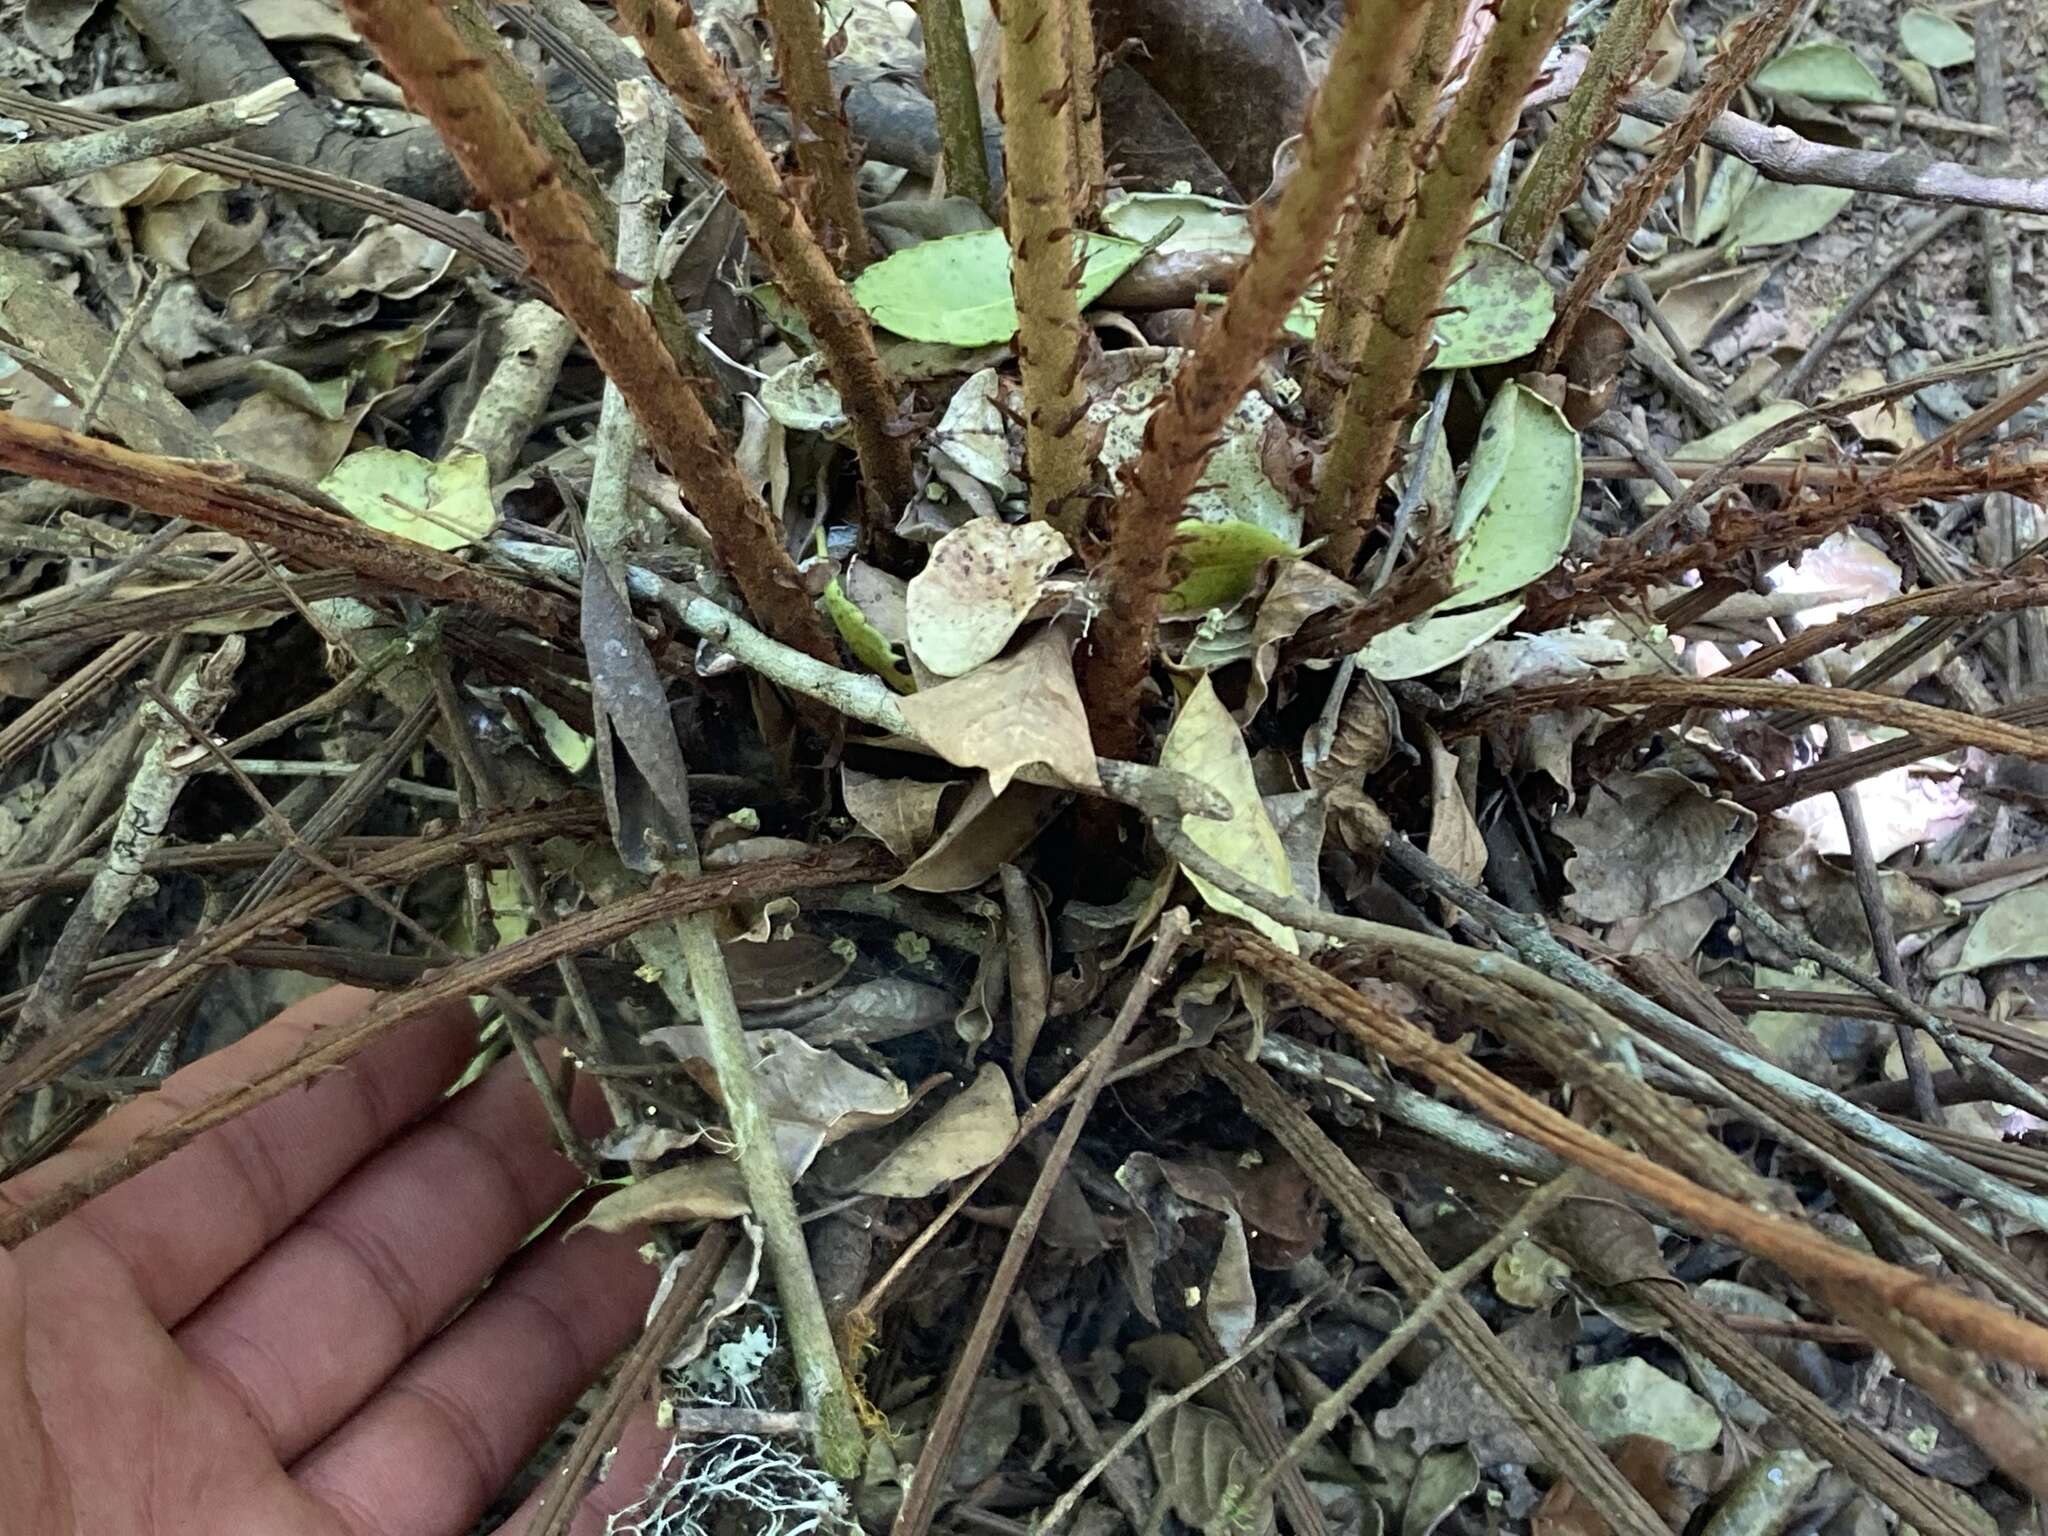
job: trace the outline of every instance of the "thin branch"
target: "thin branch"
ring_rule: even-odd
[[[946,187],[950,194],[971,199],[993,218],[1000,212],[992,187],[970,44],[960,0],[917,0],[925,47],[925,76],[927,91],[934,104],[940,136]]]
[[[1643,1495],[1626,1480],[1587,1432],[1564,1411],[1555,1392],[1529,1372],[1525,1363],[1507,1350],[1460,1290],[1451,1290],[1438,1305],[1438,1324],[1448,1343],[1472,1375],[1483,1400],[1493,1400],[1536,1445],[1544,1460],[1583,1494],[1612,1531],[1627,1536],[1655,1536],[1666,1529]],[[1234,1093],[1247,1114],[1268,1131],[1334,1208],[1345,1229],[1385,1269],[1403,1294],[1417,1305],[1439,1291],[1443,1275],[1392,1204],[1300,1106],[1264,1072],[1227,1050],[1213,1047],[1204,1053],[1201,1065]]]
[[[1578,193],[1586,164],[1593,151],[1612,133],[1620,114],[1620,101],[1634,82],[1657,61],[1647,44],[1669,6],[1669,0],[1621,0],[1601,23],[1583,71],[1566,104],[1523,175],[1502,224],[1501,243],[1531,260]]]
[[[634,932],[631,941],[671,1002],[683,1009],[695,1005],[734,1143],[734,1156],[756,1221],[785,1322],[804,1406],[815,1418],[814,1448],[825,1471],[842,1480],[857,1477],[865,1458],[865,1439],[807,1247],[773,1121],[760,1099],[756,1049],[746,1036],[721,947],[714,913],[706,911]],[[676,828],[687,844],[672,862],[685,879],[702,879],[693,833],[684,822]]]
[[[1823,944],[1802,935],[1780,921],[1732,880],[1722,879],[1715,887],[1743,918],[1778,948],[1818,963],[1885,1004],[1900,1018],[1932,1037],[1955,1064],[1967,1063],[2001,1098],[2048,1118],[2048,1093],[1998,1062],[1984,1044],[1963,1038],[1948,1020],[1913,1000],[1888,979],[1866,973]]]
[[[1408,75],[1425,12],[1410,0],[1352,0],[1330,58],[1328,76],[1307,110],[1296,169],[1273,208],[1259,219],[1254,246],[1219,317],[1176,371],[1165,400],[1147,419],[1140,452],[1116,501],[1110,550],[1099,571],[1104,600],[1091,634],[1081,690],[1095,738],[1112,756],[1130,756],[1139,738],[1138,696],[1151,661],[1168,560],[1179,520],[1231,413],[1237,409],[1290,310],[1318,270],[1369,137],[1383,128],[1396,87]]]
[[[2035,214],[2048,213],[2048,178],[2025,178],[1991,174],[1951,161],[1934,160],[1917,150],[1884,151],[1849,149],[1810,140],[1783,126],[1769,126],[1727,110],[1708,121],[1698,139],[1753,166],[1767,179],[1784,183],[1833,186],[1856,191],[1898,196],[1938,204]],[[1699,98],[1668,90],[1635,90],[1622,100],[1624,114],[1660,124],[1678,124],[1694,110]]]
[[[882,368],[869,320],[835,270],[797,203],[789,197],[732,78],[693,27],[690,9],[682,0],[626,0],[621,9],[657,75],[674,91],[692,127],[704,142],[709,163],[791,303],[801,312],[824,356],[852,427],[866,490],[869,542],[885,538],[913,496],[914,484],[909,438],[895,429],[897,390]],[[814,0],[776,0],[771,12],[810,11],[812,43],[817,33]],[[809,121],[799,100],[791,105],[800,122]],[[829,159],[832,152],[821,144],[816,154]]]
[[[229,137],[243,128],[271,122],[298,87],[288,79],[280,79],[242,96],[107,129],[51,140],[42,140],[0,148],[0,195],[85,175]]]
[[[691,880],[674,880],[572,917],[484,955],[445,965],[403,992],[382,998],[358,1021],[310,1040],[299,1054],[256,1081],[227,1089],[150,1130],[126,1147],[38,1198],[0,1212],[0,1245],[12,1247],[97,1195],[168,1156],[202,1133],[329,1071],[426,1012],[452,999],[486,991],[565,956],[623,941],[640,930],[685,912],[703,911],[809,888],[878,878],[889,866],[872,848],[834,848],[799,859],[765,861]],[[152,1002],[181,989],[191,978],[185,967],[165,965],[134,979],[92,1009],[73,1018],[63,1051],[39,1053],[52,1061],[26,1061],[0,1074],[0,1101],[12,1093],[20,1077],[49,1065],[56,1073],[69,1069]],[[259,912],[250,919],[209,931],[199,942],[215,952],[230,951],[276,918]],[[326,876],[296,891],[283,912],[331,901],[347,885]],[[364,885],[376,877],[367,861],[353,873]],[[535,817],[545,835],[553,835],[552,811]],[[535,836],[535,828],[508,819],[506,828],[525,827],[520,836]]]
[[[2048,1330],[2020,1320],[2004,1310],[1832,1242],[1795,1219],[1716,1194],[1635,1152],[1619,1146],[1502,1080],[1453,1047],[1248,930],[1217,928],[1205,933],[1205,944],[1216,956],[1245,965],[1287,989],[1366,1047],[1466,1098],[1498,1123],[1530,1137],[1575,1164],[1777,1264],[1792,1278],[1832,1295],[1852,1291],[1925,1325],[1961,1346],[2039,1369],[2048,1369]]]
[[[662,1368],[697,1317],[735,1243],[732,1224],[714,1221],[700,1233],[687,1261],[683,1262],[662,1302],[614,1375],[598,1407],[588,1416],[561,1462],[547,1475],[549,1484],[526,1536],[565,1536],[607,1451],[616,1443],[629,1418],[659,1384]]]
[[[783,543],[782,531],[741,472],[728,446],[643,310],[616,283],[609,254],[595,242],[578,201],[503,97],[493,90],[476,54],[457,35],[438,4],[417,7],[398,0],[345,0],[349,17],[407,91],[409,100],[440,128],[470,180],[494,206],[608,376],[619,384],[657,451],[684,487],[741,591],[772,634],[816,657],[832,657],[837,650]]]
[[[855,674],[826,664],[772,639],[726,608],[641,567],[625,569],[626,588],[633,600],[655,604],[686,629],[723,648],[741,663],[775,683],[893,735],[919,740],[889,684],[873,674]],[[1228,820],[1230,807],[1212,790],[1185,775],[1120,759],[1097,757],[1100,796],[1151,814],[1190,815]],[[495,548],[533,571],[580,581],[582,564],[574,551],[555,546],[501,541]],[[1087,793],[1038,764],[1021,768],[1015,776],[1024,782]]]
[[[2038,761],[2048,761],[2048,734],[1883,694],[1840,688],[1820,688],[1810,684],[1716,677],[1695,679],[1649,676],[1621,679],[1589,679],[1568,684],[1535,686],[1472,706],[1471,717],[1526,716],[1560,709],[1603,708],[1618,705],[1674,705],[1710,709],[1812,709],[1818,714],[1894,727],[1920,738],[1923,751],[1954,745],[1974,746],[1991,753],[2007,753]]]
[[[1312,1410],[1302,1430],[1286,1445],[1279,1458],[1262,1470],[1236,1502],[1239,1509],[1254,1507],[1271,1493],[1286,1469],[1294,1466],[1337,1426],[1354,1401],[1364,1393],[1436,1316],[1455,1297],[1506,1250],[1525,1237],[1559,1205],[1579,1192],[1586,1181],[1582,1170],[1572,1168],[1541,1185],[1486,1240],[1444,1274],[1398,1325]]]
[[[1242,1346],[1208,1367],[1184,1386],[1152,1400],[1138,1418],[1113,1441],[1101,1457],[1066,1489],[1036,1524],[1041,1536],[1051,1536],[1070,1518],[1085,1491],[1169,1412],[1194,1398],[1242,1363],[1257,1356],[1322,1298],[1313,1291],[1295,1300],[1244,1341]]]
[[[70,1011],[73,992],[106,935],[148,888],[144,862],[162,841],[183,788],[204,759],[198,745],[176,716],[154,705],[144,705],[140,723],[149,742],[128,785],[104,865],[69,915],[23,1004],[16,1028],[0,1040],[0,1063],[11,1062],[55,1032]],[[180,682],[174,697],[178,712],[199,731],[210,731],[232,697],[234,676],[246,651],[241,637],[230,635]]]

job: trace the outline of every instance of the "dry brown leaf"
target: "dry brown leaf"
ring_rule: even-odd
[[[752,1213],[737,1166],[726,1158],[706,1155],[663,1169],[613,1191],[595,1205],[582,1223],[610,1233],[650,1223],[729,1219]]]
[[[873,775],[850,768],[842,768],[842,794],[848,813],[867,831],[907,864],[931,847],[941,799],[956,781],[930,782]]]
[[[977,667],[974,671],[901,699],[900,708],[918,737],[952,764],[987,770],[992,790],[1000,795],[1020,768],[1040,762],[1079,788],[1099,788],[1093,747],[1074,678],[1068,640],[1060,629],[1048,626],[1012,655]]]
[[[947,1183],[985,1167],[1006,1149],[1018,1126],[1011,1088],[1000,1067],[985,1061],[970,1086],[950,1100],[854,1184],[863,1194],[921,1199]]]

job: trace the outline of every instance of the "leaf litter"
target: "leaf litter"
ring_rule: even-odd
[[[1514,250],[1485,195],[1427,320],[1433,346],[1399,439],[1361,561],[1336,568],[1313,508],[1334,458],[1313,360],[1352,230],[1340,227],[1168,521],[1157,583],[1159,668],[1108,705],[1089,688],[1144,451],[1295,174],[1217,198],[1142,171],[1075,213],[1084,478],[1070,519],[1033,519],[1031,294],[997,212],[951,184],[925,93],[930,8],[832,0],[820,38],[856,135],[873,259],[845,274],[892,395],[865,397],[801,277],[747,241],[706,158],[680,164],[656,328],[691,327],[741,399],[711,399],[834,672],[756,648],[718,610],[786,640],[674,456],[605,459],[591,439],[606,364],[501,346],[510,309],[540,293],[492,211],[383,201],[355,228],[216,166],[142,157],[18,197],[0,246],[8,428],[47,421],[148,457],[106,491],[8,479],[0,657],[0,873],[16,990],[0,1020],[7,1168],[28,1168],[142,1083],[159,1048],[137,989],[168,967],[166,1000],[218,976],[178,1059],[235,1036],[321,977],[421,989],[445,966],[565,1033],[622,1118],[588,1149],[602,1181],[586,1221],[670,1245],[744,1233],[653,1394],[682,1432],[615,1528],[653,1535],[1030,1528],[1085,1477],[1075,1529],[1762,1536],[2031,1529],[2048,1399],[1991,1348],[1857,1307],[1810,1268],[1816,1250],[1903,1259],[1917,1287],[1991,1299],[2017,1348],[2042,1312],[2046,1124],[2016,1099],[2048,1077],[2048,876],[2039,760],[1900,718],[1886,699],[2039,733],[2039,403],[2009,391],[2039,296],[2037,230],[2003,212],[1964,222],[1863,296],[1860,273],[1913,233],[1905,198],[1756,165],[1711,135],[1634,234],[1606,407],[1547,349],[1596,224],[1656,146],[1630,117],[1600,144],[1560,236]],[[2020,180],[2042,127],[2037,29],[2015,8],[1848,5],[1780,39],[1730,109],[1798,154],[1848,145],[1934,166],[1937,213],[1963,163]],[[613,935],[535,960],[553,931],[690,879],[722,881],[709,923],[753,1052],[750,1076],[867,1431],[860,1466],[828,1478],[808,1421],[785,1273],[765,1256],[706,1017]],[[326,894],[226,775],[191,774],[151,846],[126,841],[153,776],[140,660],[167,686],[234,630],[256,634],[221,736],[325,857],[389,880],[421,931],[390,930],[345,886]],[[251,0],[237,10],[343,141],[426,128],[343,5]],[[38,95],[184,105],[209,89],[149,62],[124,14],[34,2],[11,54]],[[1204,82],[1149,74],[1131,22],[1096,7],[1108,166],[1143,163],[1144,133],[1200,123]],[[1564,1153],[1528,1108],[1562,1109],[1602,1150],[1571,1206],[1641,1207],[1651,1250],[1627,1276],[1555,1219],[1509,1230]],[[1227,70],[1328,68],[1340,8],[1170,1],[1188,36],[1233,37]],[[697,8],[809,220],[825,216],[777,61],[742,5]],[[1699,91],[1735,35],[1719,10],[1678,6],[1656,19],[1640,89]],[[1731,1233],[1615,1182],[1627,1153],[1802,1227]],[[1356,1020],[1323,986],[1413,1024],[1512,1096],[1500,1101]],[[1059,1141],[1077,1075],[1136,998],[1119,1076]],[[1322,1406],[1416,1308],[1434,1315],[1335,1418]],[[961,6],[991,133],[1002,17]],[[1766,430],[1777,446],[1684,510],[1664,482],[1739,457]],[[913,461],[904,500],[870,503],[875,423]],[[510,18],[514,68],[604,67]],[[1744,888],[1805,946],[1789,950],[1733,910],[1719,882]],[[70,1016],[116,1020],[70,1068],[50,1068]],[[120,906],[79,967],[73,917],[111,889]],[[1572,16],[1553,65],[1618,21],[1626,1]],[[1140,967],[1186,903],[1195,936],[1148,981]],[[962,1408],[947,1390],[979,1323],[994,1329]],[[1749,706],[1708,688],[1743,677],[1804,690]],[[1313,1136],[1234,1081],[1236,1070],[1277,1083]],[[1505,200],[1556,120],[1527,113]],[[203,496],[169,504],[181,461],[213,457]],[[1498,1234],[1500,1251],[1446,1298],[1430,1289]],[[1218,938],[1249,928],[1279,955],[1221,959]],[[2009,85],[2001,112],[1975,99],[1991,49]],[[1944,1112],[1925,1123],[1911,1050]],[[13,102],[10,138],[46,133]],[[1379,615],[1426,568],[1424,597]]]

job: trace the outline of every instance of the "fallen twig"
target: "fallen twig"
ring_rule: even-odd
[[[0,1039],[0,1064],[10,1063],[51,1035],[70,1008],[74,989],[107,934],[145,890],[144,861],[162,840],[179,796],[204,755],[181,722],[165,710],[146,705],[141,717],[149,742],[127,787],[118,823],[109,839],[107,861],[70,914],[25,1001],[14,1029]],[[232,681],[246,650],[240,636],[229,636],[180,682],[174,699],[179,710],[198,730],[209,731],[232,697]]]
[[[1989,175],[1955,162],[1935,160],[1916,150],[1876,151],[1843,148],[1806,139],[1787,127],[1766,125],[1730,111],[1721,111],[1702,129],[1700,140],[1755,167],[1765,178],[1783,183],[1827,185],[1942,204],[2037,214],[2048,213],[2048,180]],[[1623,97],[1622,112],[1650,122],[1676,125],[1693,110],[1698,99],[1670,90],[1636,90]]]
[[[85,175],[228,137],[243,128],[270,122],[298,87],[285,78],[241,96],[135,122],[58,139],[34,141],[0,148],[0,194]]]
[[[552,162],[516,116],[438,6],[412,7],[389,0],[346,0],[349,17],[405,87],[414,104],[442,127],[470,179],[496,207],[559,306],[634,408],[655,448],[684,487],[746,599],[771,633],[820,659],[836,655],[836,648],[782,541],[781,531],[744,476],[705,407],[642,309],[615,282],[611,255],[594,240],[578,197],[557,178]]]

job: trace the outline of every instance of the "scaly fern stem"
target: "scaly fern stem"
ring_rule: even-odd
[[[482,0],[447,0],[447,15],[458,36],[484,63],[494,90],[504,99],[579,198],[593,238],[604,251],[616,248],[617,213],[604,185],[549,102],[545,91],[515,58],[500,37]],[[646,293],[656,331],[709,414],[722,431],[737,431],[740,419],[735,400],[712,365],[668,283],[656,279]]]
[[[809,183],[810,220],[845,268],[856,271],[868,264],[870,245],[857,200],[856,167],[850,132],[828,69],[819,0],[761,0],[761,11],[770,31],[783,93],[791,115],[797,161]]]
[[[1552,370],[1588,308],[1595,302],[1618,269],[1631,237],[1730,101],[1776,47],[1802,8],[1801,0],[1772,0],[1736,29],[1708,71],[1685,116],[1660,135],[1657,155],[1628,183],[1597,230],[1587,258],[1561,300],[1556,321],[1538,361],[1539,369]]]
[[[1051,521],[1072,539],[1084,514],[1079,499],[1092,479],[1085,436],[1080,429],[1085,406],[1081,375],[1088,343],[1075,294],[1080,258],[1071,217],[1074,176],[1063,0],[1005,0],[1000,10],[1003,50],[999,110],[1003,120],[1012,283],[1020,323],[1016,346],[1025,401],[1026,459],[1032,517]]]
[[[1336,264],[1304,377],[1304,398],[1314,420],[1325,420],[1340,399],[1345,376],[1362,348],[1376,304],[1384,290],[1417,178],[1417,146],[1431,131],[1432,117],[1466,7],[1466,0],[1431,0],[1415,67],[1395,92],[1393,121],[1373,143],[1348,224],[1348,237]]]
[[[1327,541],[1318,557],[1330,570],[1347,576],[1354,567],[1379,488],[1394,460],[1416,382],[1432,351],[1433,325],[1497,155],[1513,131],[1526,88],[1560,29],[1567,0],[1502,0],[1494,25],[1442,129],[1435,158],[1417,184],[1414,209],[1390,262],[1384,292],[1344,394],[1311,518],[1312,531]]]
[[[1308,109],[1296,171],[1273,206],[1258,216],[1254,246],[1219,317],[1179,366],[1167,397],[1146,423],[1141,450],[1116,501],[1109,552],[1099,571],[1105,602],[1093,626],[1082,692],[1099,751],[1128,755],[1138,742],[1137,694],[1152,657],[1160,600],[1177,523],[1228,418],[1250,388],[1288,313],[1315,274],[1354,180],[1366,140],[1385,126],[1393,93],[1410,69],[1424,14],[1411,0],[1350,0],[1325,83]]]
[[[1099,96],[1099,62],[1090,0],[1065,0],[1067,27],[1067,51],[1072,93],[1069,116],[1074,142],[1074,216],[1076,224],[1090,224],[1099,211],[1106,192],[1107,179]]]
[[[676,95],[691,126],[703,142],[711,168],[742,215],[750,237],[817,340],[852,427],[868,503],[865,511],[870,545],[886,541],[915,491],[909,438],[894,431],[897,391],[879,363],[872,327],[786,189],[753,125],[737,86],[695,30],[690,6],[680,0],[625,0],[619,9],[655,73]]]
[[[582,204],[490,79],[480,57],[455,31],[441,5],[409,0],[345,0],[347,15],[405,91],[409,102],[432,121],[474,187],[495,209],[551,296],[572,322],[609,378],[616,382],[718,547],[717,551],[764,627],[779,639],[819,659],[835,659],[837,650],[785,547],[780,528],[741,474],[733,454],[653,327],[646,311],[616,281],[610,255],[594,241]]]
[[[1515,192],[1501,227],[1501,243],[1532,260],[1578,191],[1587,160],[1618,122],[1620,99],[1652,63],[1648,42],[1671,0],[1619,0],[1599,30],[1584,71],[1550,133],[1543,140]]]

